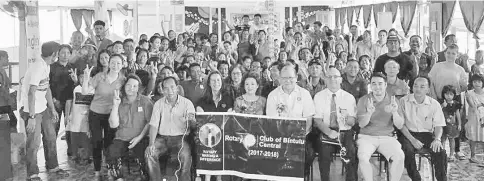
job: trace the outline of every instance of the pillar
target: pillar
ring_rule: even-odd
[[[443,50],[443,44],[441,32],[442,32],[442,3],[436,2],[432,2],[429,7],[429,21],[430,33],[429,35],[431,39],[434,43],[434,47],[435,51],[439,52],[439,51]]]

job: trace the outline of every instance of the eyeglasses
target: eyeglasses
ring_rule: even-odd
[[[297,78],[295,77],[279,77],[283,80],[287,80],[285,81],[291,80]]]

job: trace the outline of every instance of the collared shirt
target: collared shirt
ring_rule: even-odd
[[[373,46],[373,50],[372,53],[374,58],[378,57],[384,54],[388,53],[388,46],[387,48],[386,44],[381,44],[377,41]]]
[[[415,70],[416,69],[419,70],[419,65],[420,61],[422,61],[429,62],[431,66],[435,64],[434,58],[437,58],[427,54],[423,52],[412,52],[412,50],[410,50],[403,52],[403,53],[411,57],[412,59],[412,55],[413,56],[417,58],[414,60],[411,59]]]
[[[357,100],[368,93],[368,81],[361,76],[359,75],[357,75],[353,83],[350,83],[348,80],[347,75],[343,75],[342,78],[341,89],[342,89],[347,92],[354,96],[355,99]]]
[[[405,123],[404,123],[410,132],[433,132],[435,127],[446,126],[445,118],[440,105],[438,101],[426,95],[423,103],[418,103],[415,98],[414,94],[410,94],[400,99],[400,108],[404,116]]]
[[[197,104],[201,97],[202,97],[205,90],[205,85],[200,81],[187,80],[180,83],[184,91],[185,97],[191,101],[193,105],[194,104]]]
[[[351,129],[351,126],[347,125],[343,118],[342,113],[346,112],[348,115],[348,117],[356,117],[356,101],[354,97],[349,93],[341,89],[334,93],[328,89],[324,89],[316,94],[314,98],[314,106],[316,109],[314,118],[318,118],[323,119],[323,122],[329,125],[330,123],[331,106],[332,96],[334,94],[336,95],[335,100],[336,108],[337,108],[336,112],[338,124],[340,130],[347,130]]]
[[[119,72],[118,77],[114,82],[110,83],[107,79],[107,73],[103,73],[101,72],[96,75],[90,80],[89,85],[93,87],[95,91],[94,97],[91,103],[90,110],[96,113],[101,114],[110,114],[111,108],[112,110],[114,91],[116,90],[120,90],[126,78]]]
[[[124,97],[118,108],[119,120],[119,125],[117,129],[115,138],[124,141],[131,141],[135,137],[139,135],[143,130],[145,126],[151,119],[153,107],[153,103],[151,101],[149,97],[142,95],[138,95],[135,101],[131,103]]]
[[[364,96],[358,101],[357,106],[357,111],[356,115],[357,121],[368,115],[367,107],[369,96],[373,97],[375,110],[371,115],[369,123],[364,127],[360,128],[360,134],[363,134],[373,136],[393,136],[394,126],[392,115],[392,113],[385,111],[385,107],[391,104],[391,97],[387,93],[382,101],[377,102],[372,93],[371,93]],[[399,104],[398,100],[396,104]],[[398,113],[401,115],[401,112]]]
[[[319,92],[326,88],[326,86],[323,79],[321,77],[319,80],[317,84],[315,85],[312,84],[312,79],[310,76],[309,79],[307,83],[304,85],[300,87],[302,87],[309,91],[310,94],[312,98]]]
[[[47,107],[47,103],[46,94],[49,87],[49,78],[50,66],[46,64],[46,63],[40,56],[36,58],[35,62],[31,63],[28,68],[25,75],[22,83],[21,98],[21,106],[23,106],[25,112],[30,112],[29,108],[28,93],[31,85],[38,86],[34,96],[35,102],[35,106],[33,112],[36,114],[43,112]],[[111,101],[112,103],[112,98]]]
[[[410,93],[410,89],[406,82],[398,78],[397,78],[394,84],[387,82],[387,86],[386,91],[390,96],[395,96],[398,98],[400,98]]]
[[[187,118],[195,114],[195,109],[193,105],[190,100],[181,96],[176,96],[178,97],[174,106],[171,105],[166,98],[167,97],[162,98],[155,103],[153,107],[153,110],[150,122],[150,125],[158,128],[158,134],[166,136],[179,136],[184,134],[188,128],[187,125]]]
[[[50,79],[49,83],[53,98],[54,98],[62,102],[66,101],[67,100],[71,100],[73,97],[74,83],[70,76],[69,75],[69,70],[74,70],[73,64],[67,63],[65,66],[60,64],[59,62],[55,62],[50,65],[50,71],[51,69],[49,76]]]
[[[293,91],[289,95],[283,91],[282,86],[280,86],[270,93],[267,100],[266,114],[269,116],[276,117],[302,118],[310,117],[315,114],[315,110],[314,106],[313,101],[309,92],[303,88],[296,85]]]

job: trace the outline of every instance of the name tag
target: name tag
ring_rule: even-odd
[[[142,112],[143,110],[143,108],[142,107],[138,107],[138,112]]]

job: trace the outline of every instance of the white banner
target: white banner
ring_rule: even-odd
[[[27,50],[26,52],[28,63],[27,67],[38,58],[40,58],[41,51],[40,50],[40,41],[39,22],[38,5],[38,1],[25,1],[26,7],[26,13],[25,22],[26,30],[27,46]]]

